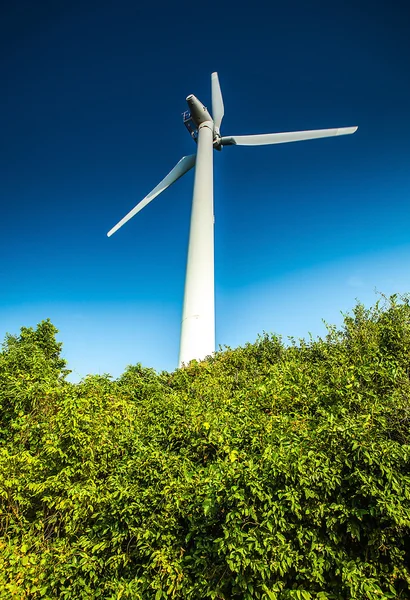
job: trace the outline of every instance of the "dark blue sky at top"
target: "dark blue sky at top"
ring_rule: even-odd
[[[226,148],[215,156],[216,295],[235,302],[235,293],[303,270],[409,245],[410,193],[410,8],[406,2],[246,2],[183,3],[147,2],[22,2],[4,2],[0,10],[0,195],[2,210],[0,245],[0,307],[4,332],[15,324],[26,325],[32,314],[29,307],[37,306],[40,319],[53,307],[102,307],[101,328],[114,323],[122,301],[142,311],[149,303],[173,317],[181,312],[193,177],[192,173],[181,179],[109,240],[105,233],[159,182],[181,157],[196,150],[181,121],[186,96],[192,92],[210,107],[210,73],[218,70],[225,104],[223,135],[360,125],[355,136],[258,148]],[[177,336],[180,315],[171,334]],[[220,310],[220,320],[230,315]]]

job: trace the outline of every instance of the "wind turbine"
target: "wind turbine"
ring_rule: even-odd
[[[211,76],[212,96],[212,117],[204,105],[192,94],[186,98],[189,110],[183,113],[184,123],[197,145],[196,155],[184,156],[161,182],[138,204],[107,233],[109,237],[161,193],[196,165],[194,183],[188,252],[182,320],[179,362],[180,367],[193,359],[201,360],[215,352],[214,254],[213,170],[213,150],[220,150],[225,146],[254,146],[283,143],[343,135],[353,134],[358,127],[350,127],[292,132],[249,135],[220,136],[220,128],[224,113],[224,105],[218,75],[215,71]]]

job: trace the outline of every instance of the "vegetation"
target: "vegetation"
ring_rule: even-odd
[[[23,328],[19,336],[6,336],[0,362],[0,598],[29,599],[225,599],[298,600],[410,598],[410,306],[407,298],[380,299],[372,310],[357,304],[340,331],[329,325],[326,338],[284,344],[280,338],[266,334],[242,348],[221,350],[216,356],[171,373],[158,373],[139,364],[131,367],[116,381],[107,376],[89,376],[77,385],[66,381],[67,371],[53,325],[47,320],[34,329]]]

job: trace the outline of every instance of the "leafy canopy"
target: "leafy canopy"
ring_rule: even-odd
[[[215,599],[306,600],[410,598],[410,399],[410,307],[407,299],[393,296],[368,309],[358,303],[340,330],[330,325],[325,339],[292,341],[288,346],[277,336],[264,334],[256,342],[234,350],[226,348],[206,360],[169,373],[131,365],[117,381],[108,376],[88,376],[78,384],[70,384],[54,326],[46,320],[35,329],[22,328],[20,336],[7,336],[0,359],[0,598],[37,599]]]

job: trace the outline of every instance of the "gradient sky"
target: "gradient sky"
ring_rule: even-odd
[[[191,171],[109,239],[105,233],[166,175],[180,158],[196,150],[181,120],[187,94],[193,93],[210,107],[210,73],[218,70],[225,104],[223,135],[271,132],[359,125],[354,136],[264,147],[228,147],[215,154],[215,219],[217,344],[234,346],[253,340],[264,331],[299,337],[324,334],[323,320],[341,324],[341,311],[351,310],[357,298],[369,306],[377,300],[375,289],[386,294],[410,291],[410,7],[406,1],[250,2],[225,1],[202,3],[111,1],[8,1],[0,8],[0,196],[2,211],[0,243],[0,338],[49,317],[59,330],[74,382],[88,373],[120,374],[129,363],[173,371],[177,364],[193,179]]]

